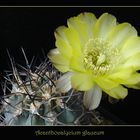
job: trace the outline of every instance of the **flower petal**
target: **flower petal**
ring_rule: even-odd
[[[99,86],[95,84],[93,88],[92,89],[88,91],[84,94],[83,103],[87,109],[88,108],[90,110],[94,110],[95,109],[99,106],[101,99],[102,95],[102,91],[100,87]]]
[[[131,85],[136,84],[140,82],[140,74],[136,72],[133,72],[134,70],[133,71],[128,69],[128,68],[124,69],[119,69],[121,70],[117,72],[112,74],[113,75],[109,75],[108,77],[117,83],[125,85]]]
[[[116,27],[116,18],[114,16],[107,13],[104,13],[104,15],[103,13],[97,21],[94,27],[93,34],[94,32],[94,37],[97,38],[104,38],[107,34],[107,32],[108,34],[115,25]]]
[[[69,28],[71,28],[75,29],[78,33],[79,37],[82,42],[82,44],[85,44],[88,40],[89,38],[93,38],[93,36],[92,31],[95,23],[97,19],[96,18],[94,14],[92,13],[84,12],[86,13],[82,13],[80,14],[76,17],[72,17],[69,19],[68,19],[67,23]]]
[[[132,69],[134,71],[139,70],[140,68],[140,52],[138,53],[135,55],[134,55],[127,59],[127,60],[123,65],[123,67],[126,67]]]
[[[134,69],[130,67],[131,68],[125,67],[121,66],[123,67],[119,67],[115,70],[117,71],[114,71],[111,75],[111,72],[108,76],[108,80],[109,79],[115,82],[116,83],[124,85],[129,85],[129,86],[134,84],[138,84],[136,83],[140,82],[140,74],[135,72],[137,70],[134,70]]]
[[[58,49],[54,49],[52,50],[48,53],[48,57],[56,68],[62,72],[66,72],[69,71],[69,60],[67,59],[59,53]]]
[[[61,26],[57,28],[55,32],[55,36],[56,40],[55,44],[57,48],[58,48],[60,53],[64,56],[70,58],[71,58],[72,54],[72,48],[67,40],[66,36],[65,38],[64,30],[68,29],[64,26]]]
[[[97,83],[102,89],[104,91],[112,97],[118,99],[122,99],[126,97],[127,93],[127,89],[125,88],[122,87],[124,86],[119,85],[119,82],[114,80],[114,81],[107,78],[100,78],[97,82],[96,80]]]
[[[71,81],[71,83],[73,88],[81,91],[87,91],[91,89],[93,87],[94,83],[93,79],[92,74],[88,73],[76,73],[72,76]]]
[[[74,70],[72,71],[85,72],[85,68],[83,62],[83,58],[84,57],[75,55],[71,58],[70,63],[70,69]]]
[[[123,67],[123,64],[122,66],[118,66],[112,73],[109,73],[108,78],[113,80],[115,83],[120,83],[121,85],[123,81],[130,78],[132,74],[133,71],[131,67],[131,69],[128,69],[128,67]]]
[[[135,28],[128,23],[121,23],[123,24],[119,24],[113,28],[111,32],[109,32],[106,38],[106,40],[109,40],[107,41],[112,42],[112,47],[122,47],[127,39],[131,38],[129,37],[137,36],[137,32]]]
[[[96,78],[95,80],[98,85],[103,89],[110,89],[118,86],[119,82],[118,84],[117,82],[112,80],[113,79],[109,79],[108,77],[98,77],[100,78]]]
[[[75,51],[71,53],[73,53],[76,52],[74,53],[82,51],[81,50],[81,42],[79,38],[78,33],[72,28],[68,28],[64,26],[61,26],[57,28],[55,33],[56,41],[60,39],[60,38],[57,37],[61,37],[63,41],[64,40],[66,42],[67,46],[70,46],[66,48],[68,48],[71,50],[71,49]],[[61,48],[61,45],[60,47],[57,43],[56,45],[58,45],[57,47]],[[65,48],[67,47],[63,47]]]
[[[129,88],[131,84],[132,85],[140,84],[140,74],[138,73],[134,73],[136,74],[131,74],[130,77],[123,82],[124,85],[129,85]],[[140,87],[140,86],[139,85],[139,87]]]
[[[70,72],[67,73],[66,72],[63,76],[59,78],[56,84],[56,90],[63,93],[68,92],[71,88],[71,79],[72,73]]]
[[[109,90],[108,88],[108,90],[104,90],[108,95],[114,98],[119,99],[123,99],[127,96],[128,92],[128,90],[122,86],[120,85],[116,87]]]
[[[129,39],[124,45],[121,50],[122,58],[123,56],[125,60],[134,55],[138,53],[140,53],[140,37],[133,37]]]
[[[125,85],[126,87],[136,89],[140,89],[140,82],[138,82],[138,83],[130,85]]]
[[[55,55],[60,54],[59,50],[56,48],[51,50],[50,49],[49,55]]]

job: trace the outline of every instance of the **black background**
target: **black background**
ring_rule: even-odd
[[[98,18],[102,13],[107,12],[116,16],[118,22],[128,22],[132,24],[137,30],[140,36],[140,16],[139,18],[140,11],[140,7],[102,7],[98,6],[92,7],[76,7],[78,6],[72,7],[47,7],[0,7],[0,72],[2,75],[4,70],[10,69],[9,60],[6,50],[7,49],[9,50],[11,55],[15,58],[16,62],[24,65],[25,64],[23,56],[20,48],[23,47],[30,61],[33,55],[37,56],[38,58],[42,58],[42,54],[41,49],[42,48],[46,51],[46,55],[49,50],[55,47],[55,43],[54,32],[57,27],[61,25],[66,25],[66,20],[70,17],[75,16],[82,12],[93,12]],[[123,120],[128,124],[133,124],[140,125],[140,108],[139,110],[140,102],[140,90],[129,89],[129,93],[127,97],[122,101],[116,104],[112,105],[105,101],[101,102],[101,106],[105,107],[108,111],[112,113],[116,116]]]
[[[124,6],[128,5],[132,6],[133,5],[139,5],[140,3],[140,1],[138,0],[1,0],[0,3],[0,5],[8,5],[12,6],[13,4],[13,6],[18,5],[24,5],[29,6],[29,5],[33,6],[34,5],[38,6],[43,5],[61,5],[59,6],[64,5],[84,5],[82,6],[89,5],[94,5],[92,6],[101,5],[107,6],[110,5],[126,5]]]

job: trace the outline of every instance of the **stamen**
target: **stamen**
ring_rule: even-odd
[[[96,75],[102,75],[109,71],[109,70],[113,68],[116,62],[113,61],[116,61],[116,57],[118,57],[118,51],[117,49],[112,47],[110,42],[106,41],[104,41],[104,40],[100,38],[95,38],[97,39],[91,39],[86,43],[84,51],[84,61],[83,59],[85,66],[85,68],[88,69],[93,70],[93,73]]]

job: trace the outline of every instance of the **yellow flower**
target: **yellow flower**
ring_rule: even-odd
[[[119,24],[114,16],[110,14],[106,13],[103,14],[97,19],[93,13],[85,13],[78,14],[78,16],[69,18],[67,22],[68,27],[64,26],[58,27],[55,32],[56,44],[56,49],[50,51],[48,56],[56,68],[61,72],[65,73],[58,81],[57,87],[63,91],[68,91],[71,87],[77,90],[82,91],[86,91],[87,94],[84,94],[84,105],[90,109],[95,109],[99,105],[103,91],[112,97],[118,99],[122,99],[127,96],[128,90],[124,86],[131,88],[139,88],[138,84],[140,81],[140,74],[137,72],[140,68],[140,37],[138,37],[136,29],[128,23],[123,23]]]

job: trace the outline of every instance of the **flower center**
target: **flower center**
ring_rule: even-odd
[[[100,38],[95,38],[97,39],[90,39],[86,44],[84,51],[84,64],[86,69],[94,70],[93,71],[93,72],[95,75],[104,74],[114,67],[114,66],[116,62],[113,61],[116,60],[116,56],[118,56],[118,51],[117,49],[112,47],[110,42],[104,41],[104,40]]]

